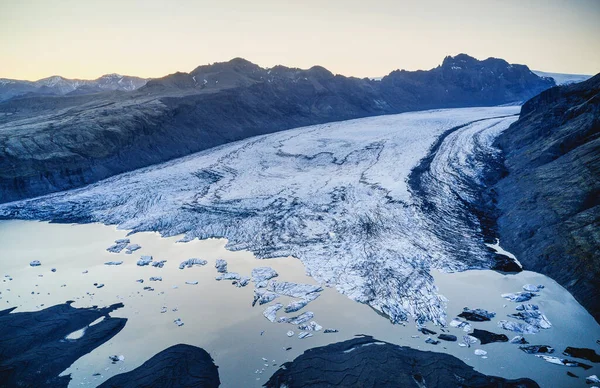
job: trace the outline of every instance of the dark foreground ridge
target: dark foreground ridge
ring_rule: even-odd
[[[499,377],[483,375],[457,358],[447,354],[422,351],[400,346],[377,340],[369,336],[363,336],[354,339],[308,350],[291,362],[285,363],[269,380],[264,386],[271,388],[288,387],[345,387],[349,386],[364,387],[412,387],[416,388],[455,387],[519,387],[524,388],[540,386],[530,379],[507,380]]]
[[[503,247],[517,256],[525,269],[540,272],[554,279],[571,292],[578,301],[600,322],[600,224],[600,73],[593,78],[578,84],[552,88],[533,98],[523,105],[520,118],[498,138],[497,143],[504,152],[508,175],[497,182],[493,188],[498,198],[497,205],[500,215],[497,221],[498,233]]]
[[[198,67],[189,73],[178,73],[149,81],[146,85],[131,91],[106,91],[90,94],[74,94],[63,96],[34,96],[14,98],[0,103],[0,203],[31,197],[82,186],[114,175],[249,137],[309,125],[372,116],[427,109],[487,106],[524,101],[555,84],[552,79],[538,77],[524,65],[512,65],[501,59],[491,58],[480,61],[463,53],[453,57],[446,57],[440,66],[426,71],[393,71],[379,81],[335,75],[318,65],[307,70],[281,66],[265,69],[238,57],[228,62]]]
[[[124,328],[127,320],[123,318],[112,318],[107,314],[123,306],[122,302],[105,308],[73,308],[70,301],[64,304],[53,306],[40,311],[4,314],[8,310],[0,311],[0,387],[67,387],[71,379],[69,375],[60,377],[58,376],[75,361],[112,338]],[[66,336],[87,326],[84,336],[76,340],[66,340]],[[102,316],[106,318],[91,327],[90,324]]]
[[[218,370],[211,357],[204,349],[184,344],[179,344],[170,347],[158,353],[139,367],[129,372],[114,376],[99,386],[99,388],[156,387],[156,388],[183,387],[214,388],[220,385]]]

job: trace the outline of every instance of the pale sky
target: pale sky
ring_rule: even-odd
[[[527,65],[533,69],[554,72],[593,74],[600,72],[600,0],[432,0],[428,1],[366,0],[218,0],[212,1],[192,0],[0,0],[0,78],[37,79],[57,74],[70,78],[95,78],[108,72],[157,78],[177,71],[190,71],[199,65],[242,57],[265,67],[281,64],[288,66],[306,68],[319,64],[335,73],[360,77],[384,75],[395,69],[430,69],[440,64],[444,56],[463,52],[480,59],[492,56]]]

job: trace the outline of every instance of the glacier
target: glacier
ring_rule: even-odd
[[[518,118],[519,106],[434,110],[368,118],[303,127],[239,141],[157,165],[116,176],[82,188],[17,202],[0,205],[0,218],[48,220],[58,222],[100,222],[135,232],[156,231],[165,236],[183,235],[182,241],[218,237],[227,238],[229,250],[250,250],[260,259],[293,256],[301,260],[307,273],[323,285],[333,287],[353,300],[367,304],[396,323],[412,319],[445,325],[445,298],[439,294],[429,271],[436,269],[446,272],[494,268],[494,253],[485,245],[483,228],[472,206],[485,184],[484,176],[490,162],[500,158],[500,151],[492,146],[494,139]]]

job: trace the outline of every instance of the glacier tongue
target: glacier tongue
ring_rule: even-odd
[[[113,224],[135,231],[157,231],[166,236],[185,234],[184,240],[225,237],[231,250],[252,250],[260,259],[293,255],[303,262],[308,273],[324,285],[331,285],[354,300],[368,304],[397,322],[413,317],[419,321],[431,320],[445,324],[444,297],[438,294],[429,271],[432,267],[445,271],[460,271],[472,268],[490,268],[493,261],[483,242],[479,221],[465,205],[475,199],[487,157],[494,157],[498,151],[491,146],[493,139],[516,119],[520,107],[495,107],[439,110],[370,118],[306,127],[243,140],[165,163],[113,177],[83,188],[20,202],[0,205],[0,217],[66,221],[74,219]]]

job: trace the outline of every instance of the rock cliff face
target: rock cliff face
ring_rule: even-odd
[[[503,378],[481,374],[457,358],[447,354],[422,351],[400,346],[377,340],[369,336],[365,336],[308,350],[291,362],[287,362],[276,372],[271,377],[265,385],[269,388],[322,387],[452,387],[512,387],[517,388],[539,387],[537,383],[529,379],[507,380]]]
[[[589,310],[596,319],[600,320],[600,206],[600,74],[582,83],[552,88],[529,100],[522,108],[520,119],[498,138],[497,143],[504,151],[508,175],[493,187],[498,196],[498,208],[501,214],[498,220],[498,231],[502,244],[517,256],[525,268],[543,273],[553,278],[569,290],[581,304]]]
[[[421,109],[495,105],[525,100],[554,84],[553,80],[536,76],[526,66],[510,65],[502,60],[492,58],[481,61],[462,54],[455,57],[447,57],[442,65],[432,70],[412,72],[396,71],[378,81],[335,75],[318,66],[305,70],[277,66],[267,70],[240,58],[228,62],[199,67],[189,73],[178,73],[150,81],[144,86],[132,92],[113,91],[93,94],[72,94],[60,97],[34,97],[13,99],[0,103],[0,203],[77,187],[114,175],[248,137],[306,125]]]

